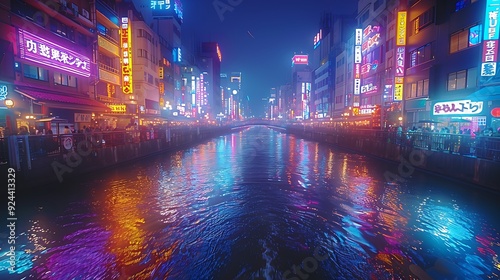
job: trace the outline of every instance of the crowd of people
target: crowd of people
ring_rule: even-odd
[[[486,127],[473,132],[470,128],[460,129],[453,125],[449,127],[444,127],[431,129],[430,127],[418,127],[418,128],[414,126],[410,129],[408,129],[408,132],[418,132],[431,133],[452,134],[460,134],[477,136],[500,137],[500,126],[496,131],[490,127]],[[402,128],[401,126],[398,130]]]

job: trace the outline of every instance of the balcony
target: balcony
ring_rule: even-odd
[[[98,36],[98,40],[99,52],[107,53],[116,57],[120,57],[119,47],[118,47],[117,43],[114,42],[109,39],[108,36],[104,37],[103,35],[99,34]]]
[[[102,63],[99,63],[99,79],[116,85],[121,85],[121,80],[119,74],[119,70],[115,68]]]
[[[66,7],[60,6],[56,10],[41,1],[32,0],[28,0],[25,2],[37,9],[42,11],[51,17],[55,19],[68,26],[74,27],[75,29],[84,35],[89,36],[93,36],[94,32],[94,25],[86,26],[77,20],[78,16],[74,12],[72,9]]]

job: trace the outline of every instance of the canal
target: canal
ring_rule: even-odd
[[[6,226],[1,231],[0,279],[294,279],[450,279],[498,279],[500,274],[500,228],[498,196],[458,182],[414,171],[406,182],[396,183],[385,180],[387,171],[398,174],[397,165],[331,148],[325,145],[296,138],[262,126],[254,126],[230,135],[222,136],[190,149],[169,154],[162,154],[103,172],[92,174],[51,191],[34,194],[26,193],[16,195],[16,272],[9,272],[9,262]]]

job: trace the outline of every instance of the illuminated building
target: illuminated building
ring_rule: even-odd
[[[312,73],[311,68],[309,65],[309,56],[306,54],[295,54],[292,58],[292,90],[289,95],[285,97],[287,105],[287,119],[302,120],[309,119],[310,115],[310,102],[312,79]]]
[[[96,14],[92,12],[93,8],[88,1],[57,2],[57,9],[48,6],[42,1],[30,1],[29,3],[20,1],[12,1],[0,8],[1,12],[9,18],[9,24],[0,23],[2,46],[5,51],[5,62],[10,63],[10,67],[2,70],[2,78],[0,78],[0,87],[2,96],[6,93],[14,102],[15,106],[9,110],[14,113],[17,119],[8,121],[14,133],[19,126],[27,126],[32,134],[37,130],[46,131],[52,129],[54,133],[58,132],[57,125],[51,122],[49,118],[58,117],[62,121],[61,125],[67,125],[76,130],[82,129],[84,125],[93,125],[93,116],[106,112],[109,108],[94,99],[93,90],[94,85],[97,81],[97,69],[93,53],[96,24]]]
[[[346,51],[346,43],[355,25],[354,15],[347,16],[333,15],[327,13],[322,16],[320,20],[319,32],[313,37],[313,53],[312,66],[314,69],[314,80],[311,97],[311,118],[328,118],[340,115],[343,111],[344,104],[348,97],[348,89],[346,86],[346,75],[345,70],[347,65],[346,58],[342,57],[337,61],[339,55]]]
[[[160,108],[168,108],[162,111],[163,117],[171,117],[173,114],[178,115],[186,111],[186,106],[189,102],[189,96],[186,96],[182,89],[183,78],[182,73],[182,67],[189,66],[184,62],[187,52],[186,48],[182,46],[181,40],[183,17],[183,8],[181,0],[159,1],[154,1],[126,0],[133,2],[147,24],[158,37],[160,49],[159,67],[163,67],[164,78],[160,78],[159,83],[162,83],[164,91],[161,97]],[[168,103],[169,107],[164,107]],[[168,109],[171,105],[172,109]]]
[[[121,63],[122,67],[122,90],[124,94],[130,96],[130,100],[135,100],[137,106],[138,125],[156,124],[162,122],[161,114],[160,97],[159,67],[159,63],[161,55],[159,44],[156,43],[159,39],[158,35],[151,29],[142,16],[131,2],[120,4],[119,10],[121,29],[122,59]],[[127,76],[124,69],[126,69],[129,75]],[[131,80],[127,82],[127,78]]]
[[[498,84],[500,80],[500,75],[495,69],[497,58],[497,48],[499,33],[499,26],[493,17],[498,16],[495,12],[497,1],[465,1],[431,1],[410,3],[408,8],[407,65],[405,81],[405,102],[404,107],[407,123],[415,122],[419,120],[432,118],[440,122],[440,126],[446,126],[452,128],[475,131],[489,127],[495,129],[500,127],[499,120],[491,114],[495,107],[500,107],[500,97]],[[465,123],[455,123],[456,119],[466,118]]]
[[[122,40],[128,42],[129,39],[128,34],[122,34],[122,28],[121,19],[116,11],[116,6],[114,1],[106,1],[100,0],[96,2],[97,45],[96,50],[98,73],[99,79],[93,90],[97,100],[101,101],[111,109],[101,116],[97,116],[96,120],[100,126],[104,127],[108,126],[112,128],[119,127],[123,128],[130,124],[137,110],[135,100],[130,98],[133,94],[130,84],[127,84],[126,88],[122,88],[123,72],[122,60],[123,56]]]
[[[203,96],[205,100],[203,106],[206,106],[205,115],[208,114],[209,119],[215,119],[217,114],[223,113],[222,102],[222,93],[220,85],[220,74],[222,55],[220,47],[217,42],[202,42],[200,59],[199,64],[200,69],[203,71],[204,77],[204,83],[206,90],[206,96]]]

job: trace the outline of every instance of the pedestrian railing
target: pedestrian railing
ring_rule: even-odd
[[[32,160],[50,157],[56,157],[66,154],[79,148],[89,152],[98,150],[105,147],[111,147],[160,139],[166,143],[172,140],[177,141],[186,137],[188,131],[200,133],[200,128],[180,127],[165,129],[122,131],[113,131],[52,135],[17,135],[0,138],[0,164],[8,164],[13,167],[30,169]],[[464,134],[455,134],[420,132],[408,132],[386,131],[366,129],[337,129],[329,127],[299,127],[295,124],[292,129],[303,132],[319,134],[326,139],[332,139],[340,137],[350,137],[350,139],[393,143],[405,147],[430,150],[486,159],[500,161],[500,137],[477,136]],[[201,134],[210,131],[211,127],[201,128]]]
[[[292,125],[291,127],[297,131],[302,131],[305,133],[317,133],[329,137],[333,136],[340,137],[353,137],[357,139],[365,139],[368,141],[387,142],[406,147],[443,152],[498,161],[500,161],[500,137],[463,134],[437,133],[427,132],[408,132],[386,131],[370,129],[357,129],[341,128],[304,126]]]

